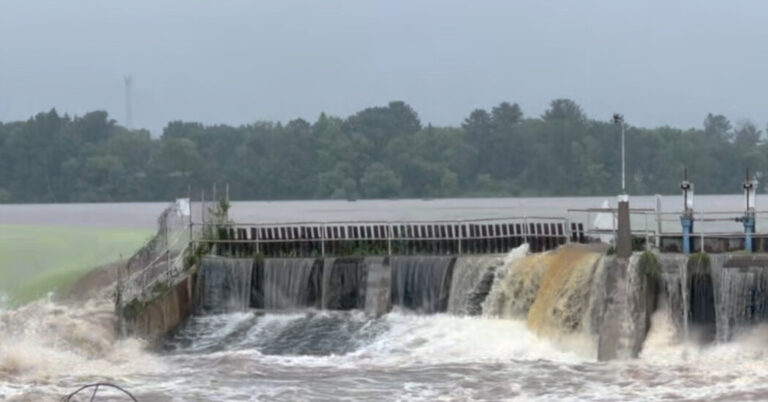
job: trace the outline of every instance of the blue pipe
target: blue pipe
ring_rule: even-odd
[[[680,217],[682,227],[683,235],[683,253],[688,254],[692,253],[692,239],[693,225],[693,221],[692,216],[684,215]]]
[[[744,218],[743,222],[745,234],[745,250],[748,252],[754,252],[753,235],[755,232],[755,217],[754,213],[747,213]]]

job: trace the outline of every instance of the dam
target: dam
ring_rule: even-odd
[[[13,384],[31,383],[29,392],[41,392],[41,400],[75,390],[87,377],[122,385],[140,400],[222,400],[353,399],[371,395],[371,400],[500,399],[678,399],[761,395],[767,377],[761,372],[766,351],[765,256],[760,250],[668,252],[659,249],[652,233],[646,249],[644,220],[633,216],[631,233],[637,240],[626,258],[605,234],[611,226],[572,215],[568,223],[583,223],[585,242],[570,241],[536,253],[527,242],[501,252],[437,253],[415,245],[411,254],[387,253],[385,249],[358,247],[354,254],[330,251],[291,255],[221,251],[196,246],[218,234],[198,226],[190,238],[190,217],[181,205],[172,205],[161,221],[160,231],[123,269],[120,289],[122,322],[115,328],[114,288],[81,306],[43,299],[28,306],[0,311],[0,378],[0,394],[14,394]],[[405,202],[302,202],[285,209],[285,204],[233,202],[229,226],[258,221],[241,212],[258,206],[266,216],[296,215],[290,226],[317,218],[300,210],[356,209],[380,222],[406,221],[405,214],[369,214],[383,204],[409,211],[455,203],[414,200]],[[445,221],[460,216],[487,220],[487,207],[511,201],[462,200],[480,211],[423,216]],[[540,201],[549,205],[599,207],[602,199]],[[634,197],[634,206],[652,208],[654,197]],[[342,214],[325,214],[315,221],[338,221]],[[730,222],[731,236],[737,237],[741,222]],[[694,235],[707,228],[703,218],[698,221]],[[714,211],[721,197],[706,197]],[[676,206],[678,198],[666,197],[664,206]],[[673,237],[675,228],[667,225],[662,235]],[[545,216],[540,211],[526,211],[529,216]],[[708,217],[704,207],[694,218]],[[499,209],[494,220],[507,214]]]
[[[703,344],[726,343],[768,319],[768,254],[764,254],[766,234],[753,230],[760,215],[753,206],[722,219],[745,226],[745,232],[693,231],[684,219],[695,220],[700,226],[721,220],[712,213],[677,212],[683,230],[677,233],[663,230],[661,210],[623,209],[597,208],[572,212],[585,212],[588,217],[521,217],[444,221],[396,221],[237,223],[228,219],[224,202],[210,206],[210,219],[194,223],[183,202],[169,208],[161,220],[161,229],[151,243],[128,263],[121,277],[116,308],[120,334],[144,337],[159,345],[188,332],[199,318],[241,313],[356,312],[375,318],[394,313],[421,316],[442,315],[523,321],[536,336],[565,344],[577,343],[597,360],[638,358],[655,321],[661,313],[675,339]],[[589,215],[608,214],[610,224],[600,226]],[[635,225],[651,216],[658,219],[649,225]],[[619,235],[625,232],[624,247]]]

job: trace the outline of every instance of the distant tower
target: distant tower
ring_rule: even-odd
[[[127,129],[132,129],[133,125],[132,124],[132,102],[131,98],[132,86],[132,78],[129,74],[124,77],[125,89],[125,119],[126,117],[125,124]]]

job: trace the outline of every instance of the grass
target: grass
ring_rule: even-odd
[[[68,286],[90,270],[105,264],[129,257],[151,237],[153,231],[137,229],[127,229],[26,225],[0,225],[0,291],[8,296],[12,304],[24,304],[57,289]]]

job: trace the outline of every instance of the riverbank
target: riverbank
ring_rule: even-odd
[[[91,270],[130,257],[152,234],[151,230],[139,229],[97,228],[81,227],[11,224],[0,224],[0,292],[5,293],[11,304],[22,304],[27,303],[57,289],[65,289]]]

